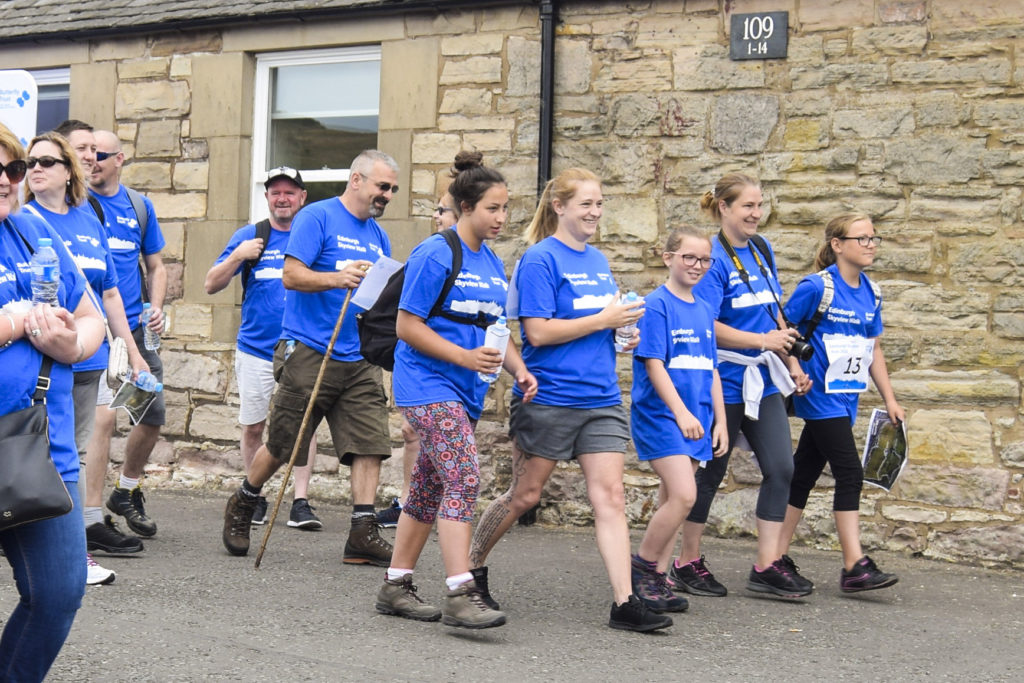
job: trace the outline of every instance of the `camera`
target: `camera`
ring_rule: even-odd
[[[809,361],[812,357],[814,353],[814,350],[810,343],[803,337],[798,337],[793,343],[788,352],[789,355],[796,357],[801,361]]]

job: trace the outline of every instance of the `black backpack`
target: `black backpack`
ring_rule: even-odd
[[[360,353],[367,362],[393,372],[394,354],[398,339],[396,329],[398,306],[405,280],[405,266],[391,276],[374,304],[369,309],[356,315],[360,346]],[[439,316],[463,324],[474,325],[486,329],[489,323],[486,317],[482,312],[473,317],[458,316],[442,310],[443,304],[454,284],[462,268],[462,246],[457,233],[453,228],[440,231],[452,253],[452,268],[428,317]]]
[[[272,228],[269,219],[264,219],[255,224],[255,237],[263,240],[263,246],[257,256],[253,259],[245,261],[242,267],[241,274],[241,279],[243,290],[242,299],[243,303],[247,293],[248,281],[250,274],[258,263],[269,242]]]

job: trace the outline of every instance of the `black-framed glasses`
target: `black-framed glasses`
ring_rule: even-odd
[[[68,161],[64,159],[47,155],[38,157],[27,156],[26,164],[28,169],[34,169],[37,164],[46,169],[50,168],[57,164],[61,164],[67,167],[70,165]]]
[[[667,253],[679,256],[685,266],[692,267],[700,263],[700,265],[706,269],[711,267],[716,260],[712,257],[700,257],[694,254],[686,254],[678,252],[665,252]]]
[[[840,240],[856,240],[861,247],[867,247],[872,245],[876,247],[880,245],[883,239],[881,236],[874,235],[876,236],[860,235],[862,236],[851,236],[839,237]]]
[[[100,162],[104,161],[109,158],[115,156],[120,152],[108,152],[96,151],[95,156],[96,161]]]
[[[454,212],[454,208],[447,207],[440,205],[435,207],[434,212],[443,216],[447,212]]]
[[[11,160],[7,165],[0,164],[0,174],[6,173],[10,183],[18,183],[25,177],[28,166],[25,160]]]

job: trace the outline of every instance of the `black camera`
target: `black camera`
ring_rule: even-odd
[[[813,347],[802,337],[798,337],[792,344],[788,352],[790,356],[796,357],[801,361],[809,361],[812,357],[814,353]]]

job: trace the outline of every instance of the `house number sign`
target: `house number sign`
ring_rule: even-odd
[[[761,13],[732,14],[730,28],[730,56],[732,60],[769,59],[782,58],[787,57],[788,37],[788,11]]]

